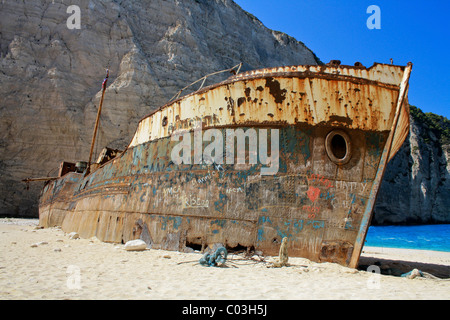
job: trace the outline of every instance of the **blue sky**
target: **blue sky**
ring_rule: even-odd
[[[361,62],[366,66],[370,66],[375,62],[390,63],[390,58],[394,59],[394,64],[403,65],[410,61],[414,64],[410,85],[409,99],[410,104],[418,106],[425,112],[432,112],[450,118],[450,0],[431,0],[427,1],[411,0],[374,0],[370,1],[360,0],[354,1],[342,0],[235,0],[242,8],[257,17],[268,28],[284,32],[303,42],[325,63],[331,60],[341,60],[343,64],[352,65],[357,61]],[[371,15],[366,12],[369,5],[377,5],[381,11],[381,29],[370,30],[367,26],[367,21]]]

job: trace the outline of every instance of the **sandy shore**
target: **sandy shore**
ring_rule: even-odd
[[[38,220],[0,219],[0,299],[108,299],[229,300],[357,299],[450,299],[450,280],[420,278],[410,279],[364,271],[367,267],[385,274],[393,274],[417,267],[431,274],[450,277],[450,253],[380,248],[365,248],[361,261],[364,270],[355,270],[328,263],[322,264],[299,258],[290,258],[291,267],[277,268],[267,268],[269,257],[255,257],[250,259],[230,254],[224,268],[209,268],[199,265],[200,253],[183,253],[152,250],[141,252],[126,252],[123,245],[102,243],[96,239],[86,239],[70,240],[67,234],[57,228],[45,229],[35,229]]]

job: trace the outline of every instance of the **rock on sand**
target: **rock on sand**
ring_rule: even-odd
[[[142,240],[131,240],[133,241],[128,241],[125,245],[125,250],[128,251],[142,251],[146,250],[147,246],[147,244]]]

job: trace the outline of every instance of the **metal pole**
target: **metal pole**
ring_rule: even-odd
[[[106,89],[107,83],[109,76],[109,70],[107,70],[107,73],[102,85],[102,94],[100,103],[98,111],[95,125],[93,135],[90,152],[86,173],[87,176],[90,172],[90,168],[95,142],[99,124],[100,117]]]
[[[392,146],[400,116],[409,86],[409,81],[412,69],[412,63],[409,63],[405,69],[402,81],[400,87],[396,111],[391,130],[386,143],[372,187],[363,217],[360,226],[352,256],[349,265],[350,268],[357,268],[362,250],[363,249],[367,233],[372,217],[374,207],[381,184],[388,162],[389,162]]]

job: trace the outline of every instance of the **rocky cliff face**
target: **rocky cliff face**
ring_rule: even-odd
[[[382,183],[374,213],[373,224],[419,224],[450,223],[450,145],[438,137],[429,126],[413,113],[411,120],[410,134],[399,152],[389,164]]]
[[[78,0],[70,2],[80,8],[80,29],[69,29],[67,25],[76,22],[73,11],[67,12],[69,4],[61,0],[31,0],[15,1],[9,0],[0,2],[0,215],[23,216],[37,216],[37,202],[42,183],[34,183],[27,192],[21,179],[31,177],[52,176],[62,160],[73,161],[88,159],[93,125],[95,120],[105,68],[110,68],[110,80],[105,99],[98,145],[124,148],[129,142],[139,119],[164,104],[180,89],[208,73],[229,68],[243,61],[243,70],[291,64],[318,64],[315,55],[301,43],[285,34],[269,30],[258,20],[230,0],[135,0],[131,1],[109,0]]]

